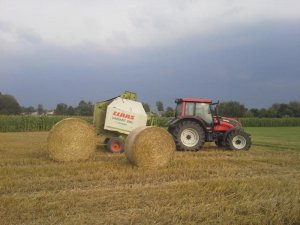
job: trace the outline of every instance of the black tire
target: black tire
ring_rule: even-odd
[[[230,150],[249,150],[251,146],[251,137],[249,134],[242,130],[234,130],[228,134],[227,139],[227,144]]]
[[[168,132],[171,134],[173,134],[174,128],[172,127],[168,127]]]
[[[179,123],[178,122],[177,126],[172,129],[172,133],[176,146],[177,150],[193,151],[197,151],[201,149],[205,142],[205,133],[202,127],[197,123],[193,121],[183,121]]]
[[[226,147],[225,143],[223,141],[223,137],[218,137],[218,138],[215,142],[215,143],[218,148],[222,148]]]
[[[125,144],[123,140],[123,139],[117,137],[114,137],[110,138],[107,144],[107,147],[108,151],[112,152],[113,153],[122,153],[124,152],[124,148]]]

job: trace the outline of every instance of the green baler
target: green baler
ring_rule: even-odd
[[[124,143],[126,138],[130,131],[140,126],[145,126],[147,121],[147,116],[141,103],[136,101],[137,97],[135,92],[126,91],[119,96],[108,100],[107,100],[96,103],[94,107],[94,116],[93,123],[95,127],[99,142],[99,145],[106,145],[108,150],[115,153],[119,153],[124,151]]]

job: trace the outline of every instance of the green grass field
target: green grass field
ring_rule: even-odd
[[[300,127],[284,127],[278,128],[272,127],[250,128],[250,127],[245,129],[252,134],[253,144],[254,147],[263,147],[270,150],[275,150],[284,151],[289,150],[300,151]]]
[[[289,128],[246,128],[252,133],[253,147],[249,152],[238,152],[218,150],[213,144],[206,144],[204,150],[197,152],[176,152],[174,162],[168,168],[156,170],[145,170],[132,167],[127,161],[124,155],[114,155],[98,149],[91,159],[85,162],[57,163],[48,158],[46,147],[47,132],[7,133],[0,133],[0,225],[17,224],[164,224],[288,224],[295,225],[300,223],[300,127]]]

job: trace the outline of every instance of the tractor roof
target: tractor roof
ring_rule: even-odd
[[[176,103],[183,102],[190,102],[205,103],[210,103],[211,105],[212,101],[211,99],[197,98],[179,98],[181,99],[176,99]]]

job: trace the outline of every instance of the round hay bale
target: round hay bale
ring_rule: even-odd
[[[91,154],[95,151],[96,147],[96,134],[93,126],[89,124],[85,121],[81,119],[77,118],[68,118],[61,121],[54,125],[49,134],[47,142],[49,146],[47,146],[49,154],[51,158],[57,161],[74,161],[85,160],[89,158]]]
[[[139,167],[150,168],[158,168],[167,166],[171,161],[176,148],[172,136],[164,129],[157,127],[138,127],[129,134],[126,140],[125,147],[125,154],[128,160],[134,165]]]

